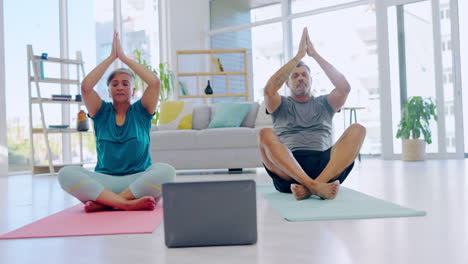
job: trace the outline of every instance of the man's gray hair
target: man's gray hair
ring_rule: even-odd
[[[299,61],[296,66],[298,68],[303,66],[306,67],[307,70],[310,76],[311,71],[308,65],[306,65],[303,61]]]
[[[118,74],[126,74],[130,76],[131,77],[131,81],[134,85],[135,83],[135,77],[134,73],[130,70],[126,68],[120,68],[111,72],[107,79],[106,85],[109,86],[110,83],[114,77]]]

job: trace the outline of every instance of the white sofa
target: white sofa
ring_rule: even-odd
[[[240,127],[220,128],[208,128],[209,123],[214,115],[217,106],[199,105],[193,109],[192,130],[160,130],[157,128],[151,132],[151,154],[153,162],[161,162],[169,164],[179,170],[190,169],[225,169],[236,170],[244,168],[262,167],[262,163],[258,146],[257,133],[263,127],[271,127],[271,118],[267,116],[265,121],[259,123],[260,119],[265,120],[266,113],[263,117],[261,111],[265,111],[264,106],[260,107],[258,103],[254,102],[249,112]],[[261,108],[259,118],[257,118],[259,110]]]

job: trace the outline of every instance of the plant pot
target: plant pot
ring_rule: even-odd
[[[402,142],[402,159],[405,161],[422,161],[426,159],[426,154],[425,150],[426,146],[426,142],[422,140],[418,139],[403,139]]]

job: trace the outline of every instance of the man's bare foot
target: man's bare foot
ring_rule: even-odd
[[[125,207],[121,209],[126,210],[154,210],[156,207],[156,203],[157,203],[155,198],[150,196],[145,196],[138,199],[133,200],[129,200]]]
[[[338,193],[339,188],[340,184],[338,180],[335,181],[331,183],[318,183],[318,187],[317,185],[315,192],[313,194],[317,195],[322,198],[324,199],[328,199],[330,200],[335,198]]]
[[[100,211],[108,210],[112,209],[112,208],[98,203],[94,201],[87,201],[84,206],[85,211],[89,213],[89,212],[93,212]]]
[[[302,200],[310,197],[311,195],[310,191],[305,187],[299,184],[291,184],[290,188],[296,200]]]

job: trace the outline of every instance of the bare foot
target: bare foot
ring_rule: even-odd
[[[157,197],[154,197],[155,201],[155,205],[157,205],[161,199],[161,196]]]
[[[335,198],[338,192],[340,184],[338,180],[335,181],[331,183],[319,183],[319,185],[317,187],[315,194],[324,199],[330,199],[330,200]]]
[[[311,195],[310,191],[305,187],[301,185],[297,184],[291,184],[290,188],[296,200],[302,200],[310,197]]]
[[[87,201],[84,206],[85,211],[89,213],[89,212],[93,212],[100,211],[108,210],[112,209],[112,208],[98,203],[94,201]]]
[[[154,210],[156,206],[156,202],[157,203],[154,197],[149,196],[145,196],[138,199],[133,200],[129,200],[125,208],[121,208],[124,210]]]

